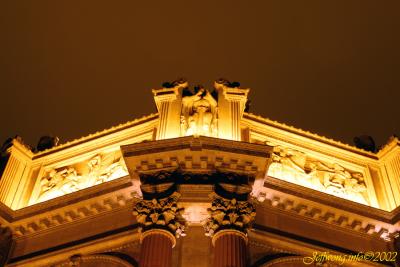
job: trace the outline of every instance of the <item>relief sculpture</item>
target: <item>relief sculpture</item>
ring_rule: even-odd
[[[195,94],[191,95],[184,96],[182,99],[181,126],[182,135],[185,136],[195,135],[212,136],[217,136],[217,102],[207,89],[201,88],[195,89]]]
[[[367,189],[362,173],[352,171],[336,163],[323,162],[317,159],[308,156],[302,152],[287,148],[283,148],[279,146],[275,146],[271,164],[268,171],[268,176],[270,176],[284,180],[340,197],[364,204],[369,204],[366,193]]]
[[[115,160],[111,156],[97,155],[96,156],[87,161],[82,168],[78,163],[78,167],[69,166],[48,171],[46,175],[40,179],[40,193],[36,202],[41,202],[80,190],[86,188],[122,177],[128,175],[128,172],[122,157]]]

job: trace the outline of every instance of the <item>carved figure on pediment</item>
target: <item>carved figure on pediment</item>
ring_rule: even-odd
[[[71,168],[65,168],[59,171],[53,169],[49,171],[48,175],[42,178],[40,182],[41,186],[41,192],[38,199],[40,201],[44,201],[53,198],[79,190],[79,177],[75,169],[70,167]]]
[[[291,182],[295,183],[324,192],[355,201],[360,203],[367,204],[367,202],[364,194],[367,189],[364,180],[363,175],[345,168],[339,164],[324,162],[308,156],[302,152],[277,146],[273,149],[275,150],[272,156],[272,162],[268,171],[268,175]]]
[[[87,161],[87,171],[79,169],[79,173],[73,166],[66,167],[58,171],[52,168],[45,176],[40,179],[40,192],[37,201],[40,202],[77,191],[85,188],[128,175],[127,169],[121,156],[115,163],[114,160],[113,155],[103,157],[102,155],[96,155],[96,156]]]
[[[128,171],[125,165],[122,156],[118,161],[113,163],[107,167],[105,169],[99,177],[96,182],[96,184],[105,182],[113,180],[127,175]]]
[[[184,96],[182,99],[181,126],[182,134],[186,136],[192,135],[196,135],[215,136],[217,129],[216,125],[217,121],[217,103],[209,91],[201,87],[197,91],[194,95],[188,96]]]
[[[297,182],[309,178],[306,174],[310,171],[305,167],[307,158],[304,153],[294,150],[278,146],[274,148],[274,152],[272,155],[272,163],[269,168],[269,175],[276,177],[286,177],[288,181],[293,182]]]

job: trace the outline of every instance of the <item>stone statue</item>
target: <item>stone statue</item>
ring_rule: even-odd
[[[205,88],[200,87],[197,92],[193,95],[189,96],[184,96],[182,99],[181,124],[182,135],[188,136],[193,135],[216,136],[217,128],[217,103],[209,91],[204,89]]]

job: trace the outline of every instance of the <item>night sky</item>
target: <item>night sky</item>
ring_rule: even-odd
[[[383,145],[392,134],[400,135],[400,0],[326,1],[211,1],[207,4],[194,1],[52,1],[0,1],[0,142],[17,134],[34,147],[41,135],[57,135],[64,142],[155,112],[151,89],[160,87],[163,82],[185,77],[193,87],[199,83],[210,89],[214,80],[222,77],[232,81],[239,81],[244,88],[251,88],[252,112],[259,115],[351,144],[354,136],[365,134],[373,136],[378,145]]]

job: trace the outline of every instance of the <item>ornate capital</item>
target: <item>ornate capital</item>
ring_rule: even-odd
[[[215,197],[212,202],[212,207],[207,211],[210,213],[210,217],[207,220],[204,226],[206,231],[206,235],[211,237],[216,233],[221,230],[228,230],[226,229],[236,230],[246,234],[250,226],[256,215],[255,208],[252,204],[247,201],[238,201],[234,198],[230,200],[219,197]]]
[[[134,208],[133,214],[137,216],[137,221],[140,227],[139,231],[143,232],[149,230],[155,229],[159,229],[166,230],[172,233],[175,237],[185,236],[184,232],[186,227],[186,222],[182,215],[184,208],[179,208],[177,204],[180,194],[176,192],[166,198],[160,199],[145,200],[141,200],[137,202]]]

